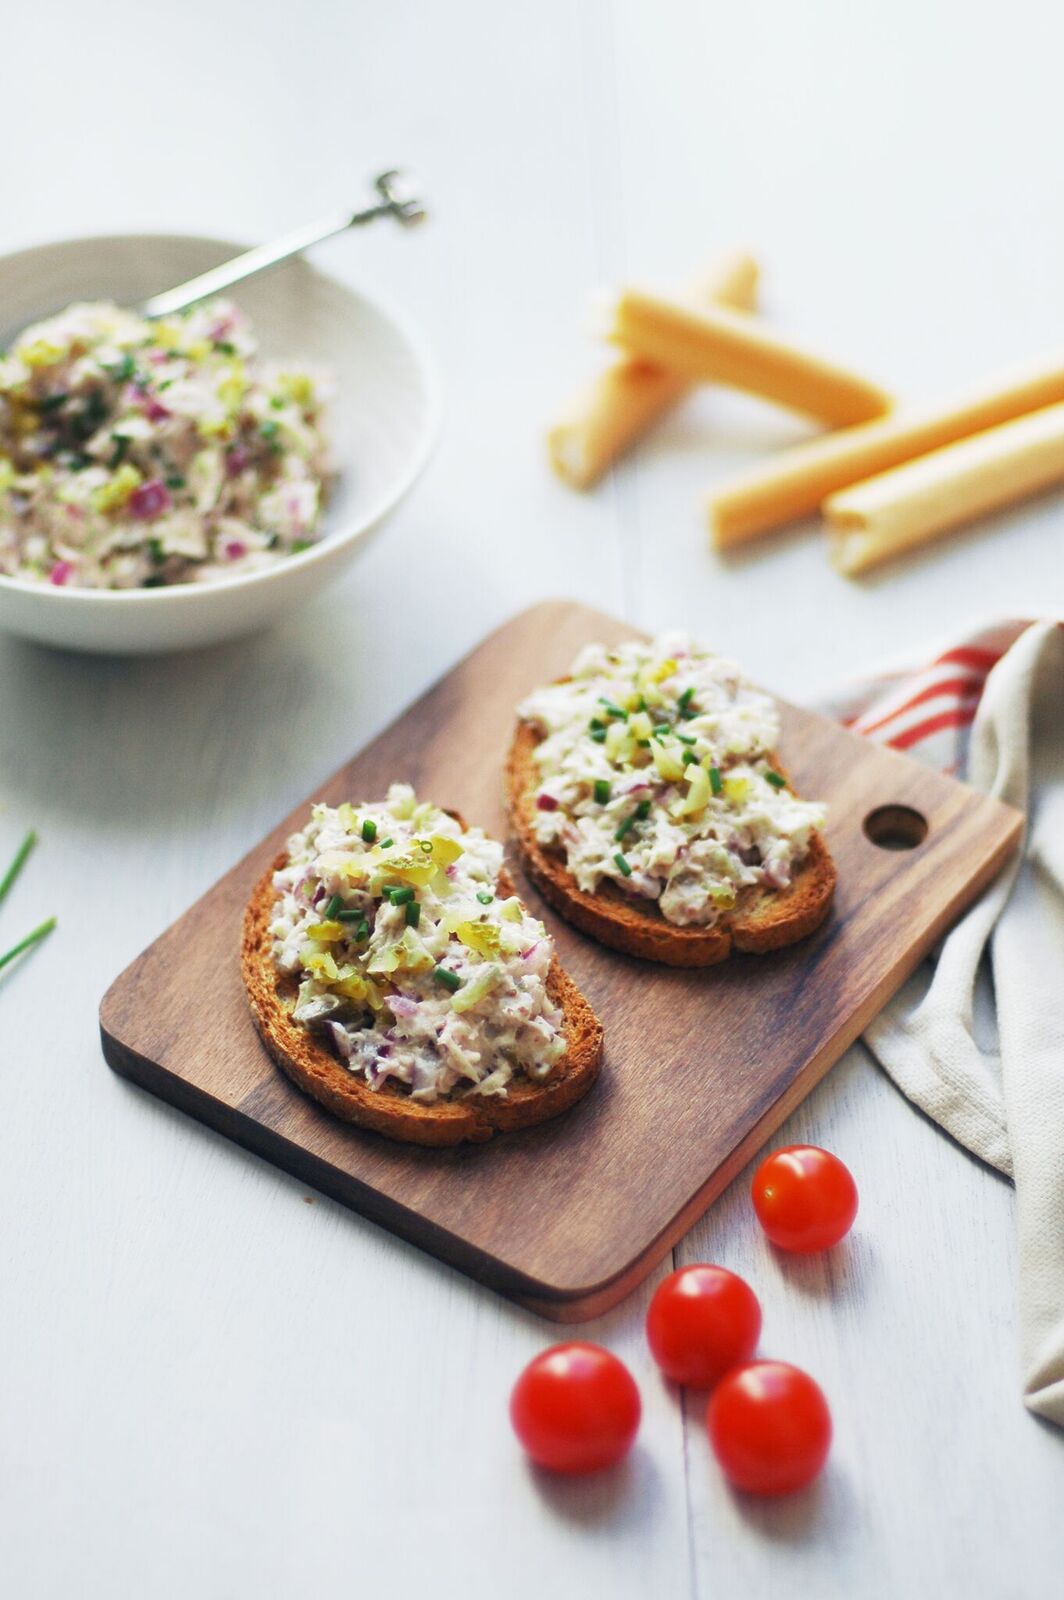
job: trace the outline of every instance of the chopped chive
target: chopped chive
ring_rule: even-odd
[[[462,986],[462,980],[458,975],[442,966],[437,966],[434,970],[434,979],[453,994]]]
[[[719,769],[715,766],[711,766],[708,770],[711,790],[713,795],[720,795],[723,790],[723,783]]]
[[[306,550],[311,548],[313,541],[301,539],[298,539],[292,542],[291,551],[292,554],[299,554]]]
[[[694,694],[694,687],[688,687],[678,698],[677,705],[682,714],[687,712]]]
[[[418,926],[421,914],[421,904],[415,899],[406,904],[405,921],[407,926],[414,928]]]
[[[277,410],[283,410],[287,402],[283,396],[275,395],[270,398],[270,407]]]
[[[418,841],[419,848],[424,855],[431,856],[434,848],[432,841],[428,839]]]
[[[645,820],[649,815],[651,808],[651,801],[647,798],[638,803],[635,814],[637,820]]]
[[[112,468],[121,464],[128,450],[130,442],[128,436],[112,433],[111,437],[114,442],[114,449],[109,463]]]
[[[615,832],[614,839],[617,842],[622,842],[628,833],[634,826],[636,821],[636,817],[635,813],[631,813],[622,822]]]
[[[675,736],[681,742],[687,745],[695,745],[697,741],[695,737],[681,734],[678,731]]]
[[[651,744],[651,739],[641,739],[637,741],[637,746],[641,748],[649,748]]]
[[[83,404],[71,425],[71,430],[79,440],[89,439],[97,430],[107,414],[107,406],[100,391],[94,390]]]
[[[780,774],[772,770],[768,770],[764,775],[767,781],[776,789],[782,789],[786,787],[786,779]]]
[[[159,565],[163,564],[167,558],[167,554],[164,546],[162,540],[157,537],[152,537],[147,542],[147,547],[150,558],[154,564]]]
[[[682,755],[682,762],[683,766],[690,764],[697,764],[699,759],[696,752],[689,748],[685,748]]]
[[[325,920],[331,920],[336,919],[338,912],[342,909],[343,903],[341,896],[335,893],[329,901],[325,911]]]
[[[627,712],[605,697],[598,697],[598,703],[604,706],[610,716],[624,720],[627,720]]]
[[[165,480],[166,486],[171,489],[182,489],[186,487],[186,479],[180,474],[175,473],[167,476]]]
[[[361,836],[363,840],[368,843],[372,843],[376,839],[377,833],[377,826],[375,822],[372,818],[365,818],[362,823],[361,828]]]
[[[333,914],[338,921],[345,922],[357,922],[361,920],[363,915],[361,911],[357,909],[341,909]]]
[[[606,738],[606,729],[602,728],[596,728],[591,730],[590,735],[591,739],[600,744],[604,743]]]
[[[485,906],[491,904],[495,898],[493,893],[486,891],[479,891],[476,895],[477,901]]]
[[[259,428],[260,436],[265,440],[269,441],[275,438],[279,430],[279,423],[274,419],[270,418],[262,422]]]
[[[660,737],[670,732],[670,724],[666,723],[661,723],[653,727],[653,735]]]
[[[127,352],[118,363],[102,363],[103,370],[116,382],[124,382],[132,378],[135,370],[135,362],[133,356]]]
[[[231,341],[225,340],[214,340],[214,347],[217,351],[230,356],[237,355],[236,347]]]
[[[69,397],[68,392],[60,392],[42,398],[37,402],[38,408],[42,414],[48,414],[57,410],[64,405]]]
[[[613,860],[625,877],[630,877],[632,873],[632,869],[622,853],[619,852],[614,855]]]
[[[645,695],[641,694],[639,695],[637,703],[637,710],[641,712],[645,712],[648,710],[648,706]]]
[[[594,782],[593,792],[595,801],[600,805],[605,805],[609,802],[611,794],[611,785],[607,780],[599,779]]]
[[[590,718],[589,727],[592,731],[597,731],[604,730],[606,726],[598,717]]]
[[[386,849],[392,847],[394,843],[393,838],[389,837],[383,841],[380,846],[381,849]]]
[[[28,857],[38,841],[38,836],[35,830],[31,829],[27,833],[21,843],[12,862],[0,884],[0,902],[1,904],[17,879]]]
[[[0,969],[5,966],[26,950],[37,943],[53,930],[57,923],[57,919],[53,916],[41,924],[22,940],[0,957]]]
[[[415,890],[408,885],[394,887],[390,891],[390,898],[393,906],[407,905],[415,899]]]

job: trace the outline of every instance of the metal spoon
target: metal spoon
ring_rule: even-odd
[[[341,232],[389,215],[406,227],[423,221],[427,214],[424,205],[415,196],[402,172],[392,169],[374,179],[374,188],[379,198],[373,205],[360,211],[336,213],[288,234],[273,242],[256,247],[176,287],[149,298],[138,307],[140,314],[149,319],[168,315],[222,291],[247,278],[302,252],[312,245]]]

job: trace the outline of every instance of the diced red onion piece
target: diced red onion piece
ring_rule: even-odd
[[[129,507],[131,515],[138,520],[151,520],[171,508],[172,502],[169,491],[161,480],[153,479],[139,486],[130,496]]]

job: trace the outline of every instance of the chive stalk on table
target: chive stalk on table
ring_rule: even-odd
[[[0,905],[16,882],[39,839],[35,829],[30,829],[23,839],[9,867],[0,882]],[[25,937],[0,957],[0,970],[49,934],[58,922],[53,915],[40,924]]]
[[[24,938],[0,957],[0,970],[21,954],[39,942],[51,932],[57,924],[57,918],[52,916],[42,923]]]
[[[32,829],[27,832],[18,849],[14,858],[0,884],[0,904],[4,900],[20,874],[27,859],[38,841],[38,834]]]

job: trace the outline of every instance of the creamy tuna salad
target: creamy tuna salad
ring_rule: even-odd
[[[127,589],[206,581],[258,570],[304,548],[316,538],[328,463],[322,425],[323,379],[299,367],[260,362],[251,325],[237,306],[217,299],[153,322],[108,303],[80,303],[25,330],[0,360],[0,574],[58,586]]]
[[[404,1086],[413,1101],[428,1103],[463,1092],[504,1097],[514,1078],[543,1083],[566,1052],[562,1013],[545,988],[554,948],[541,922],[530,916],[516,897],[498,891],[503,847],[476,828],[466,829],[432,804],[418,802],[410,786],[396,784],[383,804],[314,806],[307,825],[288,840],[287,863],[273,878],[278,897],[270,932],[276,966],[299,981],[293,1017],[322,1035],[341,1062],[377,1091],[386,1085]]]
[[[748,683],[734,662],[693,646],[684,635],[668,635],[649,643],[634,640],[612,649],[591,645],[579,655],[567,680],[540,689],[523,701],[518,714],[543,737],[535,752],[539,780],[535,795],[535,835],[541,844],[560,853],[581,890],[594,893],[606,882],[628,896],[654,902],[665,919],[677,925],[709,927],[749,889],[786,889],[825,819],[825,807],[796,798],[772,763],[780,724],[773,698]]]

